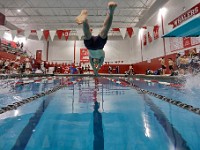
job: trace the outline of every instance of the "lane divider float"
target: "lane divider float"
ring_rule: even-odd
[[[140,92],[144,94],[148,94],[159,99],[160,100],[167,102],[171,104],[179,107],[183,109],[187,110],[196,114],[200,115],[200,108],[197,108],[191,105],[184,103],[180,101],[169,98],[162,95],[156,94],[158,93],[151,92],[147,90],[142,89],[137,86],[134,84],[124,80],[125,81],[119,80],[121,81],[117,80],[119,81],[114,82],[117,83],[123,86],[129,86]],[[170,83],[164,82],[164,84],[172,84]],[[181,84],[180,86],[182,86]]]
[[[20,101],[15,102],[4,107],[0,108],[0,114],[2,114],[8,111],[17,109],[19,107],[25,104],[33,101],[39,98],[50,94],[59,90],[60,89],[67,87],[70,85],[75,84],[83,79],[78,79],[76,80],[69,83],[71,84],[65,84],[54,87],[54,88],[43,92],[30,97],[22,100]]]

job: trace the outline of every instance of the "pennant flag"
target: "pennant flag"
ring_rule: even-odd
[[[81,39],[81,38],[83,35],[83,30],[81,29],[78,29],[76,30],[77,34],[78,37],[80,41]]]
[[[5,31],[1,30],[0,31],[0,37],[3,37]]]
[[[56,32],[55,30],[51,30],[50,32],[49,30],[51,40],[53,41],[55,36]]]
[[[143,38],[143,45],[146,46],[147,44],[147,38],[146,33],[144,33]]]
[[[17,34],[20,34],[21,32],[25,32],[21,29],[18,29],[17,32]]]
[[[148,34],[148,42],[151,43],[152,41],[152,37],[149,31]]]
[[[125,28],[120,28],[120,31],[123,38],[124,40],[126,33],[127,29]]]
[[[44,30],[43,33],[45,39],[48,40],[49,34],[49,30]]]
[[[17,30],[11,30],[12,37],[13,41],[14,39],[17,34]]]
[[[64,36],[67,42],[70,32],[70,30],[65,30],[63,31],[64,35]]]
[[[147,29],[147,33],[148,43],[151,43],[153,40],[153,27],[152,26],[148,26]]]
[[[118,28],[112,28],[112,31],[119,31],[120,33],[120,29]]]
[[[147,29],[147,26],[144,26],[141,28],[146,29]]]
[[[35,30],[31,30],[31,33],[37,33],[37,31]]]
[[[154,39],[155,40],[159,38],[159,25],[155,25],[153,29]]]
[[[131,39],[133,32],[133,28],[132,27],[128,27],[127,30],[129,36]]]
[[[31,31],[30,30],[26,30],[25,32],[24,30],[24,35],[26,38],[26,40],[29,36]]]
[[[38,39],[41,40],[41,36],[42,38],[43,32],[39,30],[38,30],[37,33]]]
[[[56,32],[59,40],[60,39],[62,38],[63,30],[57,30]]]

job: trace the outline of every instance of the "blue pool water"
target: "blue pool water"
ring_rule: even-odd
[[[0,149],[5,150],[18,150],[22,149],[31,150],[39,150],[43,149],[47,150],[139,150],[200,150],[200,144],[199,140],[200,136],[200,115],[198,115],[143,93],[137,91],[129,86],[123,86],[108,79],[101,77],[97,78],[87,77],[83,77],[81,81],[69,85],[51,94],[37,99],[20,107],[16,110],[6,112],[0,115]],[[10,103],[33,95],[52,88],[60,84],[58,79],[51,83],[37,83],[37,86],[33,83],[19,87],[13,87],[8,94],[1,94],[2,106]],[[151,86],[144,82],[134,81],[128,78],[127,81],[135,84],[144,89],[151,90],[157,93],[176,99],[181,100],[185,103],[190,103],[196,107],[199,107],[199,103],[193,94],[194,100],[184,97],[189,94],[184,91],[158,84]],[[74,81],[78,78],[70,78],[70,81]],[[17,96],[18,99],[13,99]]]

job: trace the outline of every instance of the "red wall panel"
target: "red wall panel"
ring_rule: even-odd
[[[160,68],[161,68],[161,64],[159,59],[163,57],[159,57],[157,58],[151,59],[151,62],[149,63],[146,61],[145,61],[138,63],[134,64],[133,67],[135,71],[136,74],[145,74],[147,69],[153,70],[154,71]],[[172,59],[175,63],[176,58],[176,54],[172,54],[165,56],[166,57],[162,56],[165,58],[165,63],[167,67],[166,73],[169,73],[168,64],[168,58],[172,58]]]

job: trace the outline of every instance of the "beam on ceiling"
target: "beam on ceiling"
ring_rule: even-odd
[[[19,28],[13,24],[6,20],[4,26],[9,29],[12,30],[20,30],[20,28]]]
[[[9,18],[13,18],[20,17],[20,18],[23,17],[33,18],[42,17],[46,17],[44,18],[49,17],[75,17],[78,15],[24,15],[10,16],[10,15],[5,17]],[[141,15],[117,15],[114,17],[141,17]],[[104,15],[88,15],[90,18],[90,16],[93,17],[91,16],[99,17],[106,16],[106,14]]]
[[[156,0],[156,2],[150,7],[151,8],[146,11],[145,12],[143,16],[136,25],[136,27],[141,27],[146,24],[148,20],[161,8],[170,0]]]
[[[38,9],[36,10],[41,9],[67,9],[78,10],[82,10],[83,8],[85,9],[85,7],[24,7],[20,8],[23,10],[24,8],[24,10],[27,9]],[[141,9],[145,9],[143,10],[149,9],[149,7],[145,7],[146,6],[142,7],[120,7],[116,9],[123,10],[130,10]],[[86,9],[91,10],[106,10],[109,8],[103,7],[87,7]],[[4,9],[15,10],[19,9],[19,7],[0,7],[0,9],[2,8]]]

